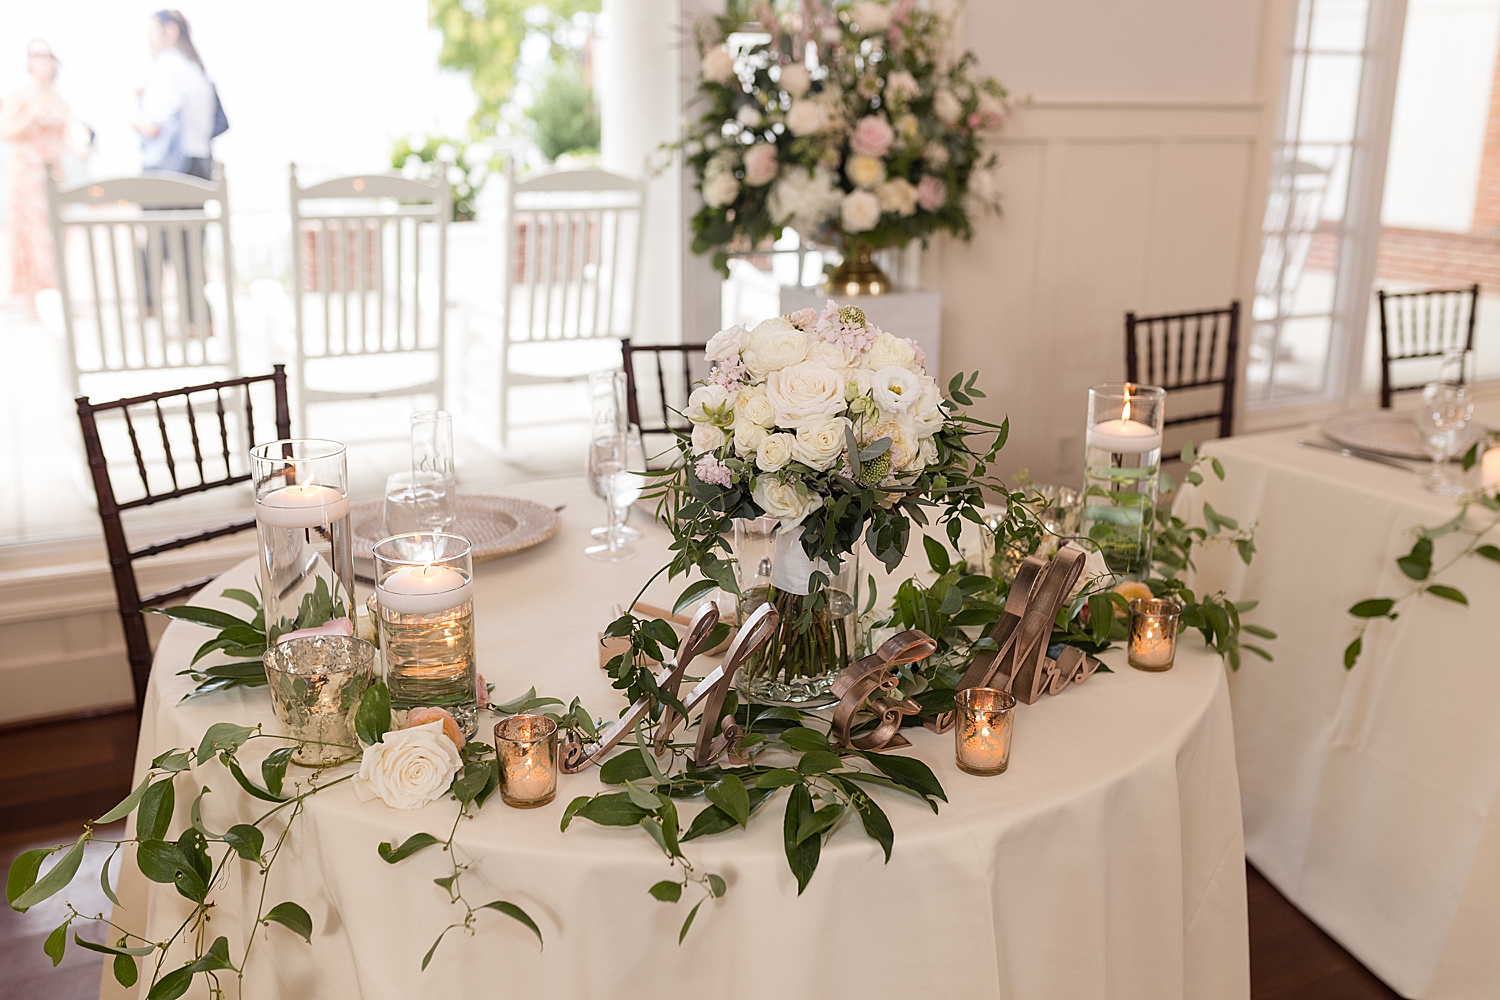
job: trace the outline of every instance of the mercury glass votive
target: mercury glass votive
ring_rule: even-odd
[[[1181,606],[1169,600],[1140,598],[1130,602],[1130,623],[1128,649],[1128,663],[1135,668],[1150,671],[1165,671],[1173,666]]]
[[[370,643],[349,636],[323,635],[292,638],[269,648],[263,656],[274,711],[288,737],[304,742],[291,759],[304,766],[319,767],[351,759],[359,753],[354,730],[354,718],[362,695],[372,679],[375,649]]]
[[[555,797],[558,771],[558,747],[557,724],[553,719],[540,715],[523,714],[505,718],[493,728],[500,771],[499,790],[505,804],[518,808],[534,808],[547,804]]]
[[[968,773],[982,776],[997,775],[1007,770],[1011,744],[1015,698],[1007,692],[992,688],[974,687],[959,691],[955,697],[957,713],[955,729],[955,754],[958,767]]]
[[[393,708],[442,707],[452,714],[467,739],[477,732],[477,678],[474,646],[471,545],[461,536],[437,532],[417,532],[392,536],[381,541],[373,548],[381,649]]]

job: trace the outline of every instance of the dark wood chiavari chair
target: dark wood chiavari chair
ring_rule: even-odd
[[[127,541],[121,516],[124,512],[250,481],[246,454],[237,473],[233,457],[256,444],[252,385],[269,382],[274,386],[276,439],[290,438],[290,421],[284,365],[276,365],[272,374],[237,378],[95,404],[84,394],[75,397],[87,457],[92,476],[128,652],[138,716],[142,708],[153,656],[142,610],[186,597],[212,580],[212,576],[141,596],[134,565],[135,561],[254,528],[253,517],[132,549]],[[118,501],[101,437],[98,415],[119,413],[129,439],[143,495],[124,501]],[[172,489],[155,491],[131,408],[146,408],[160,436],[160,456]],[[192,450],[191,466],[175,457],[167,416],[184,416]],[[213,393],[209,429],[217,422],[217,448],[209,435],[201,435],[192,395]],[[238,391],[244,426],[231,428],[235,421],[226,411],[225,390],[231,390],[230,408],[235,408],[233,389]],[[153,463],[158,456],[153,442],[151,449]]]
[[[643,435],[668,435],[691,432],[691,422],[680,415],[692,390],[695,370],[694,361],[702,359],[707,344],[652,345],[633,345],[629,338],[621,338],[622,363],[626,376],[627,411],[630,423],[639,426]],[[644,373],[648,382],[653,380],[659,416],[643,422],[640,400]],[[664,356],[680,357],[681,370],[669,372],[663,361]],[[648,355],[651,359],[644,372],[637,371],[638,355]],[[681,397],[676,394],[676,384],[681,381]]]
[[[1377,290],[1381,335],[1381,408],[1390,408],[1394,394],[1421,390],[1430,379],[1402,385],[1392,384],[1392,362],[1439,358],[1452,351],[1472,349],[1480,285],[1476,283],[1468,288],[1430,290],[1398,293]]]
[[[1167,427],[1217,420],[1219,437],[1232,435],[1237,362],[1240,304],[1238,299],[1225,308],[1141,317],[1130,311],[1125,318],[1126,381],[1165,387],[1170,393],[1223,387],[1216,409],[1194,411],[1169,417],[1164,422]]]

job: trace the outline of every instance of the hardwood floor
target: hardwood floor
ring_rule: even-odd
[[[0,760],[6,761],[0,783],[0,864],[7,872],[11,861],[25,849],[52,846],[76,838],[83,820],[104,813],[129,792],[135,745],[135,717],[129,712],[0,731]],[[1260,873],[1247,864],[1252,1000],[1397,1000],[1397,995],[1288,902]],[[104,956],[70,945],[60,968],[54,969],[42,950],[42,941],[66,914],[56,897],[21,914],[0,906],[0,1000],[94,1000],[98,995]],[[108,849],[101,847],[88,850],[71,896],[80,909],[97,910],[107,906],[97,878]]]

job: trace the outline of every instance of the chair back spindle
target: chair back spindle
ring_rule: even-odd
[[[1480,285],[1476,283],[1466,288],[1428,290],[1412,292],[1389,292],[1383,289],[1377,290],[1381,335],[1381,370],[1380,403],[1382,408],[1390,408],[1395,394],[1420,391],[1430,379],[1394,384],[1392,364],[1435,359],[1457,350],[1471,350],[1473,345]]]
[[[639,426],[643,436],[670,436],[691,432],[691,422],[682,415],[694,383],[707,375],[707,363],[703,355],[707,344],[651,345],[636,345],[627,337],[621,340],[622,359],[626,378],[627,411],[630,423]],[[647,447],[648,460],[671,450],[665,442],[658,448]],[[651,394],[647,397],[655,404],[649,411],[640,405],[643,389]],[[650,356],[650,362],[642,371],[642,355]]]
[[[1127,313],[1125,319],[1125,368],[1127,381],[1159,386],[1171,392],[1186,393],[1220,387],[1219,398],[1214,409],[1189,409],[1188,413],[1167,416],[1166,427],[1217,420],[1219,437],[1230,437],[1233,430],[1234,396],[1237,378],[1240,304],[1236,299],[1227,308],[1147,316]]]

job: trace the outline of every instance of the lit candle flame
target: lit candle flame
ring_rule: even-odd
[[[1122,423],[1130,421],[1131,411],[1131,401],[1129,393],[1128,385],[1125,389],[1125,396],[1123,410],[1121,419]]]

